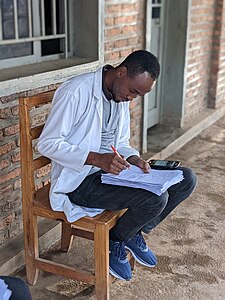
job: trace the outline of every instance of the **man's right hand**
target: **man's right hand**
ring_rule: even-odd
[[[102,154],[94,152],[90,152],[85,163],[87,165],[91,165],[96,166],[100,168],[105,172],[117,175],[123,170],[129,168],[130,164],[122,157],[120,157],[114,153],[104,153]]]

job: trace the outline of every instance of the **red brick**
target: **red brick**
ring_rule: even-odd
[[[122,7],[121,4],[116,4],[118,5],[106,5],[106,10],[105,8],[106,14],[107,15],[109,15],[113,13],[117,13],[122,11]]]
[[[111,52],[105,55],[105,58],[106,62],[110,62],[110,61],[118,59],[120,56],[119,57],[119,52],[117,51],[118,52],[113,51],[115,52]]]
[[[7,96],[1,97],[1,102],[5,104],[7,103],[11,103],[12,101],[16,100],[18,96],[16,94],[12,94]]]
[[[5,136],[13,135],[19,132],[19,124],[15,124],[17,125],[12,125],[8,127],[4,128],[4,131],[3,129]]]
[[[131,34],[131,33],[133,34],[138,31],[138,29],[137,25],[130,25],[128,26],[123,26],[121,29],[121,31],[122,35]]]
[[[114,24],[114,18],[112,17],[109,17],[105,18],[105,25],[108,26],[113,26]]]
[[[125,24],[132,23],[136,21],[137,17],[136,15],[132,15],[130,16],[123,16],[115,17],[115,25]]]
[[[10,161],[6,159],[2,159],[0,162],[0,169],[3,169],[9,166],[10,165]]]
[[[39,124],[43,124],[45,121],[48,115],[48,110],[47,112],[45,111],[46,112],[41,112],[41,114],[37,115],[31,119],[31,126]]]
[[[124,50],[121,50],[120,53],[120,57],[124,58],[123,59],[129,55],[134,49],[128,49]]]
[[[135,99],[129,103],[130,110],[135,110],[133,109],[137,108],[139,103],[138,104],[139,99],[135,100],[137,99]]]
[[[0,230],[1,230],[10,225],[11,224],[14,219],[15,221],[15,214],[13,211],[11,214],[1,219],[0,220]]]
[[[129,12],[130,13],[135,11],[135,5],[131,3],[128,4],[127,2],[126,4],[122,4],[122,12]]]
[[[11,111],[13,115],[18,115],[19,113],[19,106],[15,106],[11,108]]]
[[[5,200],[3,204],[2,206],[1,204],[1,211],[5,213],[6,214],[8,212],[15,210],[15,208],[21,206],[21,200],[20,195],[18,195],[18,192],[16,196],[15,193],[11,192],[11,195],[7,195],[5,198]]]
[[[18,179],[17,181],[16,179],[13,185],[14,190],[21,188],[21,179]]]
[[[128,45],[133,45],[131,44],[136,45],[137,45],[138,41],[139,41],[139,37],[129,37],[128,40]]]
[[[122,40],[115,41],[114,45],[115,43],[115,48],[120,48],[124,47],[128,45],[128,40],[127,39],[124,39]]]
[[[0,191],[4,196],[5,197],[7,193],[12,191],[12,186],[13,188],[12,184],[10,184],[4,187],[2,187],[1,186]]]
[[[11,112],[10,108],[6,108],[4,109],[0,109],[0,118],[3,119],[7,118],[11,116]]]
[[[0,155],[6,154],[7,153],[11,150],[15,149],[16,148],[15,141],[12,141],[0,147]]]
[[[37,178],[39,178],[47,175],[48,173],[49,175],[50,169],[50,164],[46,166],[38,170],[37,170],[36,174]]]
[[[136,111],[132,111],[131,114],[132,118],[137,119],[135,118],[141,117],[141,113],[142,114],[140,110],[134,110]]]
[[[107,29],[106,32],[106,37],[108,37],[108,38],[120,35],[121,31],[120,28],[110,28],[112,29]]]
[[[110,51],[114,50],[115,47],[114,42],[113,42],[109,41],[111,42],[106,42],[104,46],[105,50],[106,51]]]
[[[6,173],[8,174],[5,174],[0,177],[0,184],[1,184],[17,177],[20,175],[20,169],[18,168],[15,169],[9,172]]]
[[[20,161],[20,152],[12,155],[11,154],[11,159],[13,163]]]

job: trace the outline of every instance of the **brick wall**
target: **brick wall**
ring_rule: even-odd
[[[0,135],[0,154],[1,158],[0,163],[0,244],[17,234],[22,227],[21,204],[21,190],[20,167],[19,129],[19,116],[18,97],[28,96],[56,88],[54,86],[50,86],[48,87],[24,93],[17,95],[12,95],[8,97],[4,97],[0,98],[0,120],[1,124]],[[42,181],[41,177],[49,170],[42,170],[40,174],[36,174],[39,179],[38,184],[42,187]],[[36,115],[33,119],[33,122],[40,122],[44,114],[41,117]]]
[[[1,138],[0,150],[1,160],[0,187],[1,197],[0,208],[1,212],[0,219],[0,244],[6,239],[14,235],[21,227],[21,212],[20,208],[21,204],[20,193],[20,184],[21,186],[20,177],[19,152],[19,142],[18,109],[17,99],[14,97],[8,97],[1,100],[0,118],[2,126],[0,140]]]
[[[208,92],[210,76],[212,50],[213,40],[215,5],[215,0],[193,0],[190,13],[188,42],[187,73],[185,111],[184,119],[188,119],[208,107]]]
[[[225,97],[225,92],[224,88],[225,82],[225,74],[223,61],[224,57],[224,25],[225,27],[224,21],[224,17],[225,9],[223,0],[217,0],[215,5],[215,10],[216,16],[214,25],[213,40],[213,47],[211,67],[210,81],[209,94],[209,101],[208,103],[210,108],[218,107],[222,104]]]
[[[187,122],[206,108],[216,108],[225,104],[225,70],[224,66],[225,62],[225,0],[193,0],[192,2],[188,41],[187,79],[184,122]]]
[[[219,16],[219,23],[218,28],[219,26],[219,31],[215,33],[219,34],[218,40],[219,38],[218,62],[218,66],[217,83],[216,92],[215,107],[219,107],[225,104],[225,1],[221,0],[218,0],[217,8]]]

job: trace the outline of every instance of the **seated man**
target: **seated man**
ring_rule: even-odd
[[[139,152],[129,145],[130,129],[129,102],[138,96],[142,97],[153,89],[160,72],[159,62],[155,56],[147,51],[140,50],[132,53],[117,67],[107,65],[94,72],[77,76],[63,83],[56,92],[53,101],[53,106],[38,142],[39,152],[52,159],[51,186],[50,197],[51,205],[54,210],[65,211],[68,206],[68,201],[80,206],[91,208],[99,208],[111,210],[119,210],[129,208],[110,232],[110,273],[119,279],[130,280],[132,276],[130,264],[127,259],[126,249],[130,250],[138,262],[149,267],[154,267],[157,262],[156,257],[146,244],[141,232],[148,233],[162,221],[175,207],[192,193],[196,184],[196,177],[189,168],[180,168],[183,172],[184,177],[183,181],[170,187],[166,192],[159,196],[148,191],[129,187],[101,184],[101,173],[106,172],[118,174],[132,164],[138,167],[146,173],[150,172],[149,164],[140,157]],[[114,145],[120,155],[118,155],[111,150],[111,145]]]

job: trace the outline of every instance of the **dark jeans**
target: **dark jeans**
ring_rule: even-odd
[[[118,210],[128,208],[126,212],[118,221],[111,231],[111,235],[115,237],[116,236],[118,240],[127,241],[135,235],[140,230],[146,233],[148,233],[162,221],[175,207],[189,196],[193,191],[196,185],[196,177],[192,170],[188,168],[181,167],[177,169],[183,170],[184,180],[170,187],[166,192],[159,196],[146,190],[105,184],[101,184],[101,171],[88,176],[84,180],[76,190],[68,194],[70,200],[77,205],[96,208],[102,208],[110,210]]]
[[[11,294],[10,300],[30,300],[32,299],[31,296],[29,289],[26,283],[21,279],[16,277],[10,276],[0,276],[0,279],[2,279],[8,287],[8,290],[12,291],[12,296]],[[0,298],[1,300],[1,296],[0,294]]]

